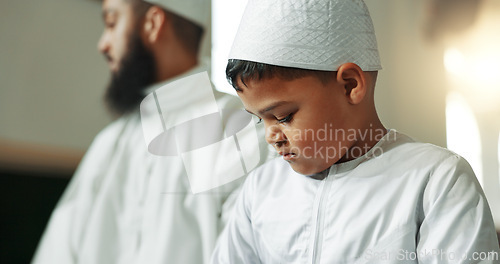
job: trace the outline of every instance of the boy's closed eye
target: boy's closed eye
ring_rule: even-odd
[[[289,114],[285,117],[281,119],[277,119],[278,123],[288,123],[292,121],[294,113],[291,113]]]
[[[276,118],[274,119],[276,119],[278,123],[288,123],[292,121],[294,113],[292,113],[290,114],[285,117],[280,119]],[[256,116],[258,119],[259,120],[255,123],[257,124],[261,124],[263,121],[263,119],[257,116]]]

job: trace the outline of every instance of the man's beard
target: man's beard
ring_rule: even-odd
[[[156,71],[155,60],[152,52],[147,49],[138,34],[132,34],[129,40],[128,52],[121,61],[117,73],[112,73],[111,80],[107,88],[105,96],[105,101],[110,111],[121,116],[136,109],[145,96],[144,90],[155,82],[156,78]]]

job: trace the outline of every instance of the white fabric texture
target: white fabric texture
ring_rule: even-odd
[[[250,114],[239,105],[230,109],[220,109],[214,97],[213,89],[207,72],[200,72],[169,83],[156,90],[144,98],[140,105],[143,131],[149,152],[161,156],[181,155],[193,193],[203,192],[220,186],[242,177],[259,165],[260,157],[255,149],[259,144],[258,132]],[[185,95],[188,90],[191,102],[189,105],[185,105],[182,99]],[[184,111],[171,111],[182,107]],[[182,100],[174,100],[178,97]]]
[[[419,143],[402,134],[391,130],[376,146],[365,155],[349,162],[332,165],[326,178],[320,180],[298,174],[282,159],[275,159],[249,174],[238,199],[234,213],[219,240],[211,263],[431,263],[480,263],[474,260],[474,252],[499,252],[495,229],[488,204],[471,168],[464,159],[449,151],[430,144]],[[493,257],[481,263],[500,263]]]
[[[211,0],[144,0],[152,4],[158,5],[170,11],[191,21],[205,28],[209,24],[210,12],[210,8]]]
[[[367,8],[362,0],[326,0],[322,1],[316,0],[249,0],[236,35],[229,58],[263,63],[280,66],[317,70],[336,71],[340,65],[350,62],[357,64],[363,71],[376,71],[381,69],[376,39],[372,22]]]
[[[179,156],[160,157],[149,153],[144,139],[139,111],[118,119],[100,132],[87,152],[63,196],[54,211],[35,255],[33,263],[60,264],[85,263],[99,264],[124,263],[176,263],[199,264],[208,262],[217,238],[234,203],[234,196],[241,181],[235,181],[213,190],[196,195],[191,193],[188,179],[182,160]],[[196,107],[190,95],[197,91],[186,89],[178,92],[177,96],[171,98],[171,114],[180,113],[187,107]],[[241,105],[236,97],[214,91],[218,107],[230,109]],[[187,74],[203,71],[195,69]]]

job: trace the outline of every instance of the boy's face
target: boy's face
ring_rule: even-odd
[[[246,87],[239,79],[238,86],[241,90],[238,94],[247,110],[261,119],[265,126],[266,132],[266,141],[275,147],[277,151],[292,167],[298,173],[309,175],[323,171],[342,158],[353,143],[340,132],[347,130],[352,127],[352,119],[349,114],[349,104],[346,98],[346,90],[333,79],[327,85],[315,77],[309,76],[289,81],[278,78],[245,81]]]

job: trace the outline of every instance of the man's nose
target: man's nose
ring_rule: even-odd
[[[109,49],[109,42],[107,34],[104,32],[103,32],[98,42],[97,47],[98,51],[101,53],[107,53]]]

